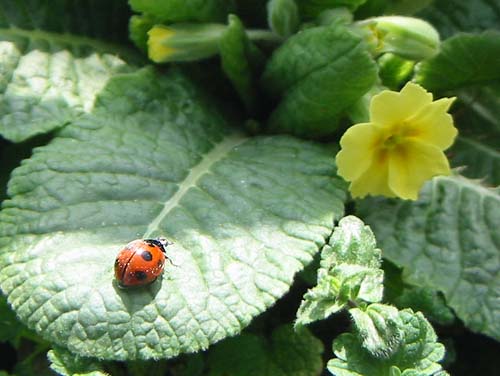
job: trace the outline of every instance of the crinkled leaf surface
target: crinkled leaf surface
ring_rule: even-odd
[[[284,376],[315,376],[320,375],[324,367],[322,359],[323,345],[321,341],[315,337],[305,328],[299,332],[295,332],[291,326],[281,326],[273,331],[269,339],[252,334],[244,334],[238,337],[229,339],[218,345],[209,353],[209,365],[210,369],[209,376],[251,376],[255,375]]]
[[[490,29],[500,29],[500,4],[499,0],[476,0],[472,1],[454,0],[434,0],[430,6],[422,10],[417,16],[425,19],[437,28],[442,38],[448,38],[458,31],[473,32],[478,32]]]
[[[455,118],[460,128],[460,134],[450,152],[452,165],[458,167],[466,167],[460,172],[470,178],[480,179],[489,184],[496,186],[500,185],[500,153],[499,149],[500,131],[500,83],[468,90],[462,90],[459,95],[460,101]]]
[[[353,319],[357,334],[362,341],[363,348],[376,358],[389,358],[397,351],[403,339],[402,321],[396,308],[388,305],[374,303],[365,308],[353,308],[348,311]]]
[[[390,376],[394,375],[409,376],[423,376],[438,375],[442,368],[439,362],[444,354],[444,346],[436,341],[436,336],[432,327],[420,312],[415,313],[410,309],[399,311],[399,327],[402,337],[402,341],[397,351],[387,358],[375,357],[363,347],[362,338],[353,333],[345,333],[334,339],[333,350],[337,357],[329,361],[327,367],[332,374],[338,376]]]
[[[64,376],[72,376],[76,375],[81,376],[107,376],[109,373],[104,372],[95,359],[83,358],[77,356],[62,348],[57,347],[48,352],[47,357],[50,362],[50,368],[59,375]]]
[[[381,252],[376,247],[375,239],[371,230],[359,219],[353,216],[347,216],[340,221],[328,243],[322,251],[316,286],[311,289],[306,293],[297,313],[296,325],[304,325],[320,319],[324,319],[345,307],[349,300],[360,302],[377,302],[382,299],[383,287],[383,272],[380,268],[381,260]]]
[[[377,68],[363,41],[339,21],[330,25],[306,29],[292,36],[279,48],[274,52],[267,65],[261,81],[268,93],[279,101],[268,121],[271,131],[285,132],[307,137],[316,137],[334,132],[338,125],[338,120],[346,110],[373,86],[377,77]]]
[[[240,331],[255,316],[271,305],[288,290],[296,272],[309,262],[331,233],[334,219],[342,215],[345,186],[336,176],[332,161],[334,152],[328,148],[289,137],[267,137],[249,138],[236,132],[214,106],[183,76],[174,72],[162,78],[149,69],[113,78],[97,101],[94,110],[63,129],[48,146],[36,149],[33,156],[14,172],[8,188],[11,199],[5,201],[0,217],[0,286],[22,320],[46,338],[80,355],[111,359],[164,358],[205,348],[210,344]],[[176,244],[167,248],[175,266],[167,265],[164,277],[144,288],[120,290],[113,280],[113,264],[118,251],[131,239],[164,235]]]
[[[450,90],[473,85],[487,84],[495,80],[500,80],[500,31],[491,31],[493,30],[478,34],[472,34],[460,33],[448,39],[442,43],[440,52],[432,58],[417,65],[417,71],[415,77],[415,81],[432,91],[437,91]]]
[[[11,141],[19,142],[38,134],[49,132],[65,125],[82,113],[91,111],[95,97],[104,86],[110,77],[117,73],[126,72],[134,69],[132,64],[140,60],[135,55],[126,49],[81,36],[65,33],[52,33],[53,28],[58,31],[67,30],[63,27],[50,26],[52,6],[48,2],[37,2],[33,6],[41,6],[29,24],[20,16],[25,14],[12,4],[0,10],[0,70],[2,77],[0,84],[0,135]],[[21,10],[29,6],[21,1],[24,6],[19,6]],[[40,30],[46,23],[48,31]],[[65,18],[59,15],[59,22]],[[20,25],[27,28],[21,30]]]
[[[363,201],[360,207],[360,214],[373,229],[384,253],[384,257],[404,268],[403,278],[412,284],[430,287],[443,292],[447,302],[470,329],[500,340],[500,232],[500,197],[496,191],[485,188],[478,183],[461,177],[439,177],[426,184],[421,194],[420,198],[417,202],[372,199]]]

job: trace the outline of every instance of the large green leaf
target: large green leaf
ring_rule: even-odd
[[[434,91],[439,91],[450,90],[473,85],[488,84],[495,80],[500,80],[500,32],[496,31],[488,31],[480,34],[472,34],[460,33],[450,38],[442,43],[441,50],[436,56],[417,65],[415,80],[428,89]]]
[[[475,0],[471,1],[455,0],[434,0],[432,5],[422,10],[417,16],[426,19],[438,29],[442,38],[447,38],[459,31],[474,32],[478,32],[490,29],[500,29],[500,0]]]
[[[500,340],[500,232],[500,197],[496,191],[487,189],[476,182],[460,177],[440,177],[433,180],[425,186],[418,201],[385,200],[371,199],[361,203],[360,212],[373,229],[387,259],[404,268],[403,278],[413,284],[432,288],[443,292],[447,302],[470,329]]]
[[[0,70],[2,77],[0,84],[0,135],[14,142],[23,141],[35,135],[48,132],[63,126],[80,115],[91,110],[97,93],[104,87],[108,79],[116,73],[130,71],[134,68],[126,62],[138,62],[137,58],[128,50],[84,37],[67,34],[58,34],[37,30],[26,30],[15,28],[0,28]]]
[[[377,77],[376,65],[362,40],[338,21],[330,25],[307,29],[292,36],[279,48],[275,51],[267,65],[262,78],[262,83],[272,97],[279,99],[278,105],[269,118],[269,125],[272,131],[285,132],[307,137],[314,137],[333,133],[337,127],[339,119],[347,109],[372,87]]]
[[[252,334],[244,334],[238,337],[229,339],[218,345],[209,353],[209,365],[210,369],[209,376],[251,376],[255,375],[284,376],[315,376],[320,375],[323,369],[323,363],[322,359],[323,345],[321,341],[315,337],[306,329],[296,333],[291,326],[284,325],[275,329],[269,339]]]
[[[345,186],[335,174],[332,149],[288,137],[265,137],[249,138],[235,131],[213,105],[184,77],[174,72],[160,78],[149,69],[113,78],[97,101],[93,111],[64,128],[49,145],[36,149],[32,157],[14,172],[9,184],[10,200],[5,201],[0,217],[0,286],[22,321],[51,341],[81,355],[112,359],[165,358],[205,348],[210,344],[238,332],[288,290],[297,271],[310,262],[332,232],[333,221],[342,215]],[[113,279],[113,263],[118,251],[131,239],[163,235],[175,243],[167,249],[175,266],[167,265],[165,276],[150,286],[133,290],[119,289]]]

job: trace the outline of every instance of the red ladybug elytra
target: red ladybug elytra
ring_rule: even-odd
[[[173,244],[164,238],[158,238],[154,239],[137,239],[127,244],[119,253],[116,258],[114,266],[115,277],[118,282],[119,287],[124,288],[148,285],[156,280],[161,274],[164,268],[165,260],[170,260],[166,255],[166,246]]]

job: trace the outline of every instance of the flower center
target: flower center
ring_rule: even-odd
[[[403,136],[402,136],[398,134],[393,134],[386,138],[383,143],[383,147],[387,149],[392,149],[402,142]]]

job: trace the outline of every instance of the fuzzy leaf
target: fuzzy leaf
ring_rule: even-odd
[[[50,368],[59,375],[64,376],[107,376],[109,373],[104,372],[97,361],[93,359],[78,357],[64,349],[60,348],[54,348],[48,352],[47,357],[50,362]]]
[[[324,368],[322,358],[323,346],[321,341],[315,337],[306,329],[296,332],[289,326],[282,326],[273,331],[269,339],[250,334],[244,334],[238,337],[229,339],[218,345],[209,353],[209,363],[210,369],[209,376],[223,376],[227,375],[236,376],[268,375],[277,376],[319,376]]]
[[[127,61],[138,62],[134,54],[127,50],[83,37],[67,34],[58,34],[37,30],[24,30],[16,28],[0,28],[0,70],[2,74],[0,85],[0,135],[13,142],[19,142],[39,134],[50,132],[67,124],[83,113],[91,111],[95,97],[113,75],[135,69]]]
[[[165,0],[161,1],[155,0],[129,0],[130,5],[134,11],[148,14],[153,16],[163,22],[183,22],[196,21],[200,22],[213,21],[223,21],[234,7],[233,0]]]
[[[375,239],[369,227],[364,225],[362,221],[352,215],[342,219],[330,239],[329,243],[322,251],[316,286],[311,289],[306,293],[297,313],[296,325],[301,326],[319,320],[324,319],[345,307],[349,300],[361,302],[377,302],[381,300],[383,291],[383,272],[380,268],[381,257],[380,250],[376,248]]]
[[[417,70],[415,78],[416,82],[422,85],[432,91],[439,91],[450,90],[473,85],[485,84],[500,79],[500,32],[496,31],[488,31],[481,34],[470,34],[460,33],[448,39],[442,43],[440,52],[434,57],[417,65]]]
[[[371,304],[366,309],[354,308],[350,309],[349,312],[354,321],[358,335],[362,341],[362,347],[366,350],[373,356],[379,358],[389,358],[397,351],[402,341],[403,334],[401,329],[402,325],[398,310],[394,307],[382,304]]]
[[[399,311],[399,328],[402,338],[398,348],[388,357],[376,357],[364,348],[363,338],[351,333],[343,333],[333,341],[333,351],[337,357],[329,361],[327,367],[332,374],[338,376],[391,376],[395,375],[408,376],[423,376],[432,375],[437,376],[441,370],[441,365],[438,363],[444,355],[444,346],[436,341],[436,336],[432,327],[420,312],[415,313],[410,309]]]
[[[131,359],[168,358],[206,348],[210,344],[237,333],[288,290],[296,272],[303,268],[323,246],[332,230],[334,220],[342,215],[346,186],[336,175],[332,161],[333,149],[288,137],[248,137],[237,132],[217,109],[186,77],[175,72],[160,76],[147,69],[113,78],[98,98],[93,112],[65,127],[49,145],[36,149],[32,157],[14,171],[7,190],[11,198],[5,201],[0,217],[0,286],[23,322],[51,341],[79,355],[110,359]],[[163,278],[146,287],[130,290],[120,289],[114,281],[113,264],[118,251],[131,239],[164,235],[175,244],[167,248],[176,267],[167,265]]]
[[[344,111],[372,87],[377,77],[375,64],[362,40],[339,22],[330,25],[307,29],[292,36],[279,48],[275,51],[267,65],[261,81],[266,90],[277,99],[282,97],[268,121],[270,129],[274,131],[285,132],[307,137],[316,137],[334,132],[338,125],[338,121]]]
[[[500,257],[500,197],[496,191],[487,189],[476,182],[457,176],[436,178],[424,186],[419,200],[415,202],[392,200],[369,199],[360,204],[359,213],[373,229],[384,251],[384,257],[404,268],[403,278],[410,284],[432,288],[443,292],[448,304],[472,331],[476,331],[500,340]]]

